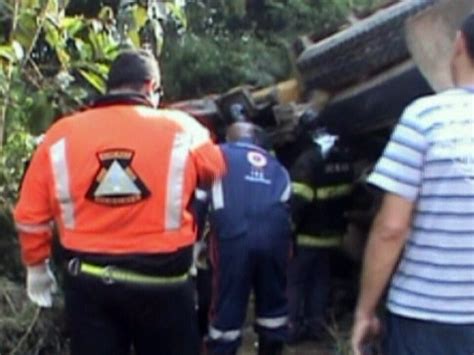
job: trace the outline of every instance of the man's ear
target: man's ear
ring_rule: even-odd
[[[458,31],[454,43],[454,57],[467,56],[468,56],[468,51],[466,39],[464,34],[460,31]]]
[[[144,88],[146,93],[150,93],[154,91],[154,86],[155,84],[153,80],[147,80],[146,82],[145,80]]]

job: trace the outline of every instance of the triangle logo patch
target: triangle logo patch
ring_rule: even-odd
[[[86,194],[86,198],[95,202],[108,205],[120,205],[136,203],[150,196],[150,191],[131,167],[134,152],[129,150],[119,149],[117,150],[109,150],[101,152],[97,154],[100,165],[100,168]]]

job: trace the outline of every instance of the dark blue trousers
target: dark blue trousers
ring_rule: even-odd
[[[289,270],[288,288],[290,325],[292,332],[304,332],[308,331],[315,335],[322,330],[323,321],[329,305],[330,287],[330,257],[331,249],[326,248],[306,247],[299,247],[297,253],[291,262]]]
[[[241,330],[245,320],[249,296],[253,289],[255,296],[255,330],[260,336],[272,341],[285,341],[287,333],[287,310],[286,283],[290,244],[289,236],[273,236],[254,234],[227,239],[219,238],[213,238],[211,242],[211,258],[213,265],[213,291],[210,322],[208,347],[211,354],[235,354],[241,342]]]
[[[402,317],[387,312],[386,327],[386,332],[384,340],[384,355],[474,355],[474,324],[468,324],[462,325],[441,323],[425,321]]]

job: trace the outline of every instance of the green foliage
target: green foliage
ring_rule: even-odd
[[[165,87],[168,98],[172,100],[180,98],[198,97],[204,94],[223,92],[237,85],[266,86],[292,76],[291,56],[289,49],[299,35],[310,35],[314,38],[322,37],[337,30],[347,24],[348,17],[354,13],[358,15],[376,8],[389,0],[254,0],[250,1],[236,0],[188,0],[186,8],[188,23],[188,32],[182,37],[167,37],[164,48],[163,62]]]
[[[12,43],[8,45],[1,45],[0,48],[0,60],[1,60],[5,63],[19,63],[23,57],[24,54],[22,46],[16,41],[12,41]]]
[[[104,91],[104,82],[107,70],[105,63],[110,62],[118,51],[118,43],[110,34],[102,23],[93,20],[87,21],[80,17],[65,17],[61,15],[57,2],[49,0],[41,2],[24,2],[16,16],[17,25],[10,35],[10,41],[0,46],[0,85],[3,125],[0,125],[0,133],[6,137],[0,152],[0,205],[7,206],[16,198],[19,181],[24,169],[24,165],[33,148],[33,134],[40,134],[50,125],[54,118],[67,113],[77,108],[88,93]]]
[[[245,35],[238,38],[231,36],[197,36],[189,32],[172,44],[168,40],[163,63],[164,86],[166,89],[168,98],[175,99],[187,97],[198,97],[208,93],[220,93],[240,84],[244,84],[261,87],[269,85],[278,80],[284,79],[288,74],[291,68],[286,49],[282,44],[269,46],[267,41]]]
[[[117,0],[105,0],[100,2],[89,0],[73,1],[65,12],[65,1],[53,0],[29,0],[17,2],[21,5],[15,14],[14,0],[0,0],[0,7],[5,15],[0,20],[0,27],[4,30],[0,38],[0,135],[5,135],[7,143],[3,150],[2,181],[8,182],[18,176],[18,166],[11,167],[6,165],[22,160],[4,159],[6,153],[13,154],[12,149],[19,149],[23,158],[29,153],[25,135],[29,133],[35,135],[45,130],[54,119],[76,109],[90,96],[104,91],[108,66],[121,48],[132,46],[145,46],[153,51],[158,58],[161,53],[166,99],[170,101],[223,92],[237,85],[266,86],[293,76],[289,47],[299,35],[325,33],[336,30],[345,24],[350,14],[360,15],[388,1],[381,0],[187,0],[185,11],[178,0],[164,3],[157,2],[146,8],[147,0],[121,6],[122,2]],[[20,140],[15,147],[11,137]],[[163,42],[163,30],[168,34]],[[11,188],[6,196],[13,196]]]
[[[30,0],[20,1],[6,0],[0,0],[2,15],[0,26],[6,27],[6,35],[0,38],[0,146],[1,150],[0,165],[0,204],[4,206],[10,204],[16,197],[19,178],[22,174],[24,160],[30,155],[32,147],[32,136],[44,132],[54,119],[74,111],[85,102],[87,98],[105,92],[105,83],[109,66],[121,48],[145,46],[151,49],[157,57],[161,52],[163,32],[158,17],[158,10],[144,7],[143,3],[118,8],[116,13],[112,7],[102,6],[94,18],[88,18],[80,14],[66,15],[64,0]],[[164,7],[164,20],[169,13],[172,23],[182,22],[184,18],[179,6],[171,3]]]
[[[323,28],[334,25],[337,25],[343,22],[345,10],[344,4],[339,0],[334,1],[330,0],[322,0],[317,2],[297,0],[289,0],[285,2],[279,1],[269,1],[266,7],[266,11],[256,17],[258,24],[260,30],[280,32],[284,37],[290,40],[292,36],[297,36],[304,33],[311,32],[317,32]]]
[[[8,137],[4,145],[0,150],[0,210],[8,209],[11,205],[12,201],[14,201],[19,187],[19,183],[25,167],[26,162],[35,146],[35,141],[32,135],[20,129],[18,129],[13,131]]]

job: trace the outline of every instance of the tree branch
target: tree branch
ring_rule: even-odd
[[[36,30],[32,41],[22,61],[22,63],[20,67],[21,72],[24,68],[26,64],[30,59],[31,54],[35,46],[41,32],[43,28],[44,23],[46,19],[47,11],[49,4],[50,0],[49,0],[45,2],[45,3],[39,14],[38,26]]]
[[[20,340],[18,342],[14,349],[11,351],[9,355],[13,355],[17,353],[21,348],[21,347],[25,341],[31,333],[38,319],[41,312],[41,308],[37,307],[35,311],[35,313],[31,322],[27,330]]]
[[[6,75],[6,79],[5,92],[6,94],[1,107],[0,108],[0,148],[3,147],[6,116],[10,99],[10,93],[9,95],[13,73],[13,64],[10,60],[8,67]],[[12,29],[10,35],[9,43],[12,43],[13,37],[17,27],[18,21],[18,15],[20,4],[20,0],[15,0],[13,12],[12,25]]]

